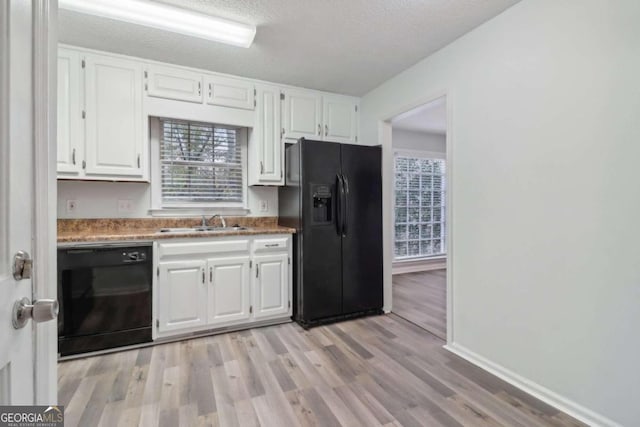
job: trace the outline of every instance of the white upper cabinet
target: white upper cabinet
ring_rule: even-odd
[[[58,62],[57,85],[58,89],[57,104],[57,170],[59,175],[65,175],[69,177],[76,177],[81,173],[82,169],[81,165],[84,158],[82,134],[82,109],[80,102],[81,81],[80,77],[81,69],[81,61],[79,53],[71,50],[61,49],[58,52]]]
[[[142,177],[143,134],[142,127],[144,122],[142,112],[142,66],[140,62],[105,56],[89,54],[86,57],[86,70],[85,74],[86,84],[85,94],[86,98],[86,174],[101,176],[121,176]]]
[[[187,260],[174,262],[160,263],[158,267],[159,275],[158,280],[160,284],[158,288],[158,332],[161,334],[172,331],[176,331],[199,327],[207,323],[207,301],[206,264],[204,260]]]
[[[149,96],[174,100],[185,101],[199,103],[203,103],[203,76],[200,74],[177,68],[159,66],[154,64],[146,65],[145,74],[145,90]]]
[[[255,109],[255,92],[253,83],[249,81],[237,79],[214,76],[206,76],[205,81],[207,92],[207,104],[251,110]]]
[[[281,124],[280,91],[277,86],[257,85],[256,106],[256,126],[253,131],[249,157],[250,170],[249,185],[280,185],[284,184],[283,173],[283,167],[284,147],[281,138]]]
[[[253,297],[254,316],[255,320],[276,316],[286,315],[290,309],[288,261],[288,253],[255,256],[254,258],[256,273],[254,280]]]
[[[337,95],[325,95],[323,98],[323,140],[347,143],[357,143],[357,132],[358,102],[354,98]]]
[[[249,255],[239,257],[224,257],[209,259],[207,262],[210,285],[208,296],[208,325],[215,325],[250,320],[250,300]]]
[[[292,89],[284,89],[284,130],[283,135],[285,139],[296,140],[302,137],[310,139],[321,139],[322,135],[321,124],[322,106],[322,96],[318,93],[313,91]]]

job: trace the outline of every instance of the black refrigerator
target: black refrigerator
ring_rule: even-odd
[[[286,173],[284,186],[279,188],[279,224],[297,229],[294,239],[294,275],[293,310],[294,320],[305,327],[357,316],[382,312],[383,301],[382,252],[382,200],[381,147],[366,146],[302,139],[295,144],[288,146],[285,152]]]

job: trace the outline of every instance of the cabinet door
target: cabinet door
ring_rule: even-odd
[[[330,96],[323,96],[323,139],[327,141],[332,141],[346,143],[357,143],[357,103],[353,98],[340,96]]]
[[[80,55],[76,52],[64,49],[58,49],[58,63],[57,88],[58,92],[57,103],[57,170],[60,177],[74,177],[80,174],[83,157],[82,146],[82,133],[80,85],[81,69]]]
[[[291,90],[289,89],[284,91],[284,138],[296,140],[302,137],[316,140],[321,139],[322,134],[321,129],[321,96],[315,92],[299,90]]]
[[[209,259],[207,264],[209,271],[208,316],[208,324],[213,325],[227,323],[236,323],[248,320],[250,316],[249,273],[249,256],[242,257],[229,257]]]
[[[215,105],[252,110],[255,108],[255,95],[254,86],[252,82],[238,79],[226,78],[221,77],[207,76],[205,80],[207,89],[207,103],[211,105]]]
[[[207,303],[206,264],[204,260],[196,260],[194,261],[166,262],[158,264],[160,272],[157,286],[158,298],[159,333],[184,330],[205,325],[207,321]]]
[[[143,145],[142,136],[143,117],[141,108],[142,90],[142,75],[140,63],[122,59],[95,55],[86,55],[86,175],[106,176],[142,177],[142,149]]]
[[[254,259],[256,272],[254,278],[253,296],[254,318],[257,320],[263,318],[287,315],[290,310],[288,254],[284,253],[282,254],[277,254],[257,256]]]
[[[257,89],[257,121],[254,136],[254,143],[250,149],[257,151],[251,158],[256,160],[248,166],[254,169],[254,176],[258,178],[252,184],[280,185],[284,183],[283,174],[283,160],[284,152],[283,147],[284,143],[281,138],[280,90],[276,87],[259,85]]]
[[[202,103],[203,99],[202,92],[202,84],[203,78],[201,74],[195,73],[180,69],[153,65],[148,65],[145,71],[145,88],[149,96],[175,100]]]

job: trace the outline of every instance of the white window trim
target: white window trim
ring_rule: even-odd
[[[445,238],[445,252],[429,255],[419,255],[399,257],[395,255],[395,214],[396,210],[395,199],[395,161],[396,157],[409,157],[427,159],[441,159],[446,161],[446,153],[428,151],[405,149],[396,149],[392,151],[394,156],[393,163],[393,183],[394,195],[392,199],[393,225],[393,263],[413,262],[434,260],[441,259],[446,259],[447,256],[448,242]],[[446,215],[441,223],[448,227]],[[442,175],[446,179],[447,173]],[[447,207],[445,197],[445,210]]]
[[[150,135],[151,193],[151,206],[149,210],[150,215],[163,217],[181,215],[195,216],[219,213],[223,213],[227,215],[248,215],[250,211],[248,207],[247,164],[248,140],[248,132],[246,127],[239,128],[238,134],[241,150],[241,161],[243,173],[242,185],[243,191],[243,202],[190,203],[163,205],[162,200],[162,189],[160,155],[160,148],[161,130],[160,119],[156,117],[149,117]]]

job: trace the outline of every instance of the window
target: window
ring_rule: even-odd
[[[394,253],[396,259],[441,255],[446,253],[445,230],[445,160],[397,154],[395,158],[395,236]]]
[[[242,206],[244,202],[244,166],[243,145],[241,141],[245,134],[244,129],[212,124],[166,119],[160,119],[159,151],[160,163],[159,175],[161,183],[160,194],[162,206],[166,207],[183,206]]]

